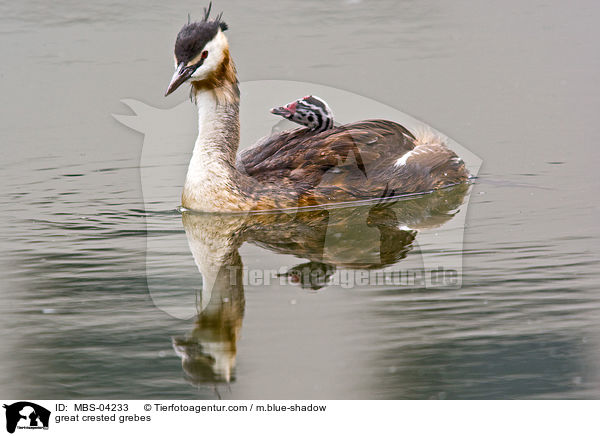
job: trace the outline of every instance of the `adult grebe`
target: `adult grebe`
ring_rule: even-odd
[[[236,157],[239,144],[239,92],[237,75],[224,32],[227,28],[220,15],[209,21],[210,4],[201,21],[184,25],[177,37],[174,50],[176,69],[165,95],[169,95],[183,83],[191,82],[191,98],[199,108],[199,133],[189,165],[182,196],[182,204],[185,208],[202,211],[232,211],[288,208],[381,197],[382,193],[420,193],[467,181],[468,173],[462,160],[440,140],[431,135],[419,139],[398,123],[385,120],[369,120],[356,122],[317,132],[304,128],[278,133],[262,140]]]

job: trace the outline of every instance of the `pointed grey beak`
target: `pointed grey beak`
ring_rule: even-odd
[[[182,84],[190,78],[194,71],[192,68],[186,68],[182,61],[178,66],[175,72],[165,93],[165,97],[172,93],[174,91]]]
[[[285,117],[290,115],[290,111],[285,107],[281,106],[283,107],[279,107],[273,108],[269,111],[273,114]]]
[[[272,114],[279,115],[285,118],[290,118],[295,114],[298,102],[299,101],[294,101],[294,102],[287,104],[289,105],[273,108],[270,111]]]

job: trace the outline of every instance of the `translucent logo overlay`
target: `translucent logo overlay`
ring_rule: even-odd
[[[140,159],[141,184],[147,215],[148,230],[146,268],[148,289],[156,306],[174,317],[187,319],[206,311],[223,311],[223,304],[235,305],[246,288],[271,286],[284,292],[291,287],[305,288],[307,292],[325,292],[329,289],[434,288],[460,288],[462,283],[462,252],[465,223],[470,194],[469,185],[417,196],[403,196],[392,201],[382,200],[261,214],[201,214],[174,212],[179,205],[188,164],[197,135],[198,116],[195,106],[187,100],[169,109],[159,109],[133,99],[123,101],[135,115],[113,115],[118,121],[144,135]],[[310,94],[318,96],[328,102],[339,124],[366,119],[385,119],[397,122],[413,132],[426,130],[445,138],[447,146],[463,159],[472,177],[476,177],[483,161],[469,150],[427,125],[392,107],[347,91],[306,82],[262,80],[242,83],[240,113],[241,135],[240,151],[252,146],[261,138],[279,131],[298,128],[298,125],[271,114],[269,110]]]

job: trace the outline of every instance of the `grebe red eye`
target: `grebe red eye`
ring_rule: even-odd
[[[201,59],[206,59],[208,55],[208,51],[204,50],[201,54]]]

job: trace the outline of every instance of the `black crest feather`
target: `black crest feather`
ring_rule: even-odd
[[[216,22],[218,24],[222,31],[224,31],[228,29],[228,25],[224,22],[222,20],[223,12],[220,12],[212,21],[212,22]],[[208,23],[210,15],[212,7],[212,2],[209,2],[209,6],[204,8],[204,14],[203,21]]]
[[[204,8],[204,12],[201,21],[195,22],[190,22],[190,18],[188,14],[188,23],[182,27],[177,37],[175,45],[175,53],[178,63],[186,63],[198,55],[207,43],[215,37],[219,30],[224,31],[228,29],[227,24],[222,21],[222,13],[220,13],[212,20],[209,19],[212,7],[212,1],[208,6]]]
[[[205,7],[204,10],[204,17],[203,21],[208,21],[209,16],[211,11],[212,6],[212,2],[209,2],[208,8]]]

